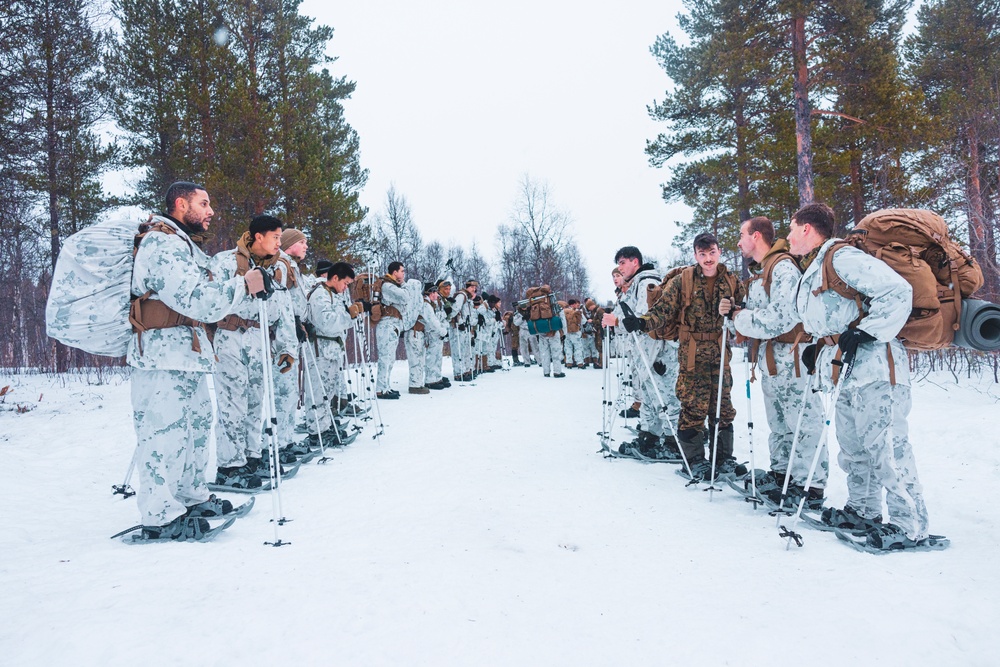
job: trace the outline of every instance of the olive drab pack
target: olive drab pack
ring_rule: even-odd
[[[79,231],[65,240],[57,261],[46,306],[46,331],[49,336],[67,345],[98,356],[120,357],[126,355],[133,332],[177,326],[202,326],[196,322],[173,311],[159,301],[150,299],[152,291],[134,299],[131,294],[131,286],[134,257],[144,237],[151,232],[177,234],[175,228],[163,217],[152,215],[143,225],[132,219],[114,219],[103,221]]]
[[[533,335],[540,334],[546,334],[562,329],[562,319],[560,315],[560,308],[553,293],[548,285],[543,285],[529,288],[526,292],[526,299],[518,304],[528,313],[527,317],[529,333]]]
[[[370,314],[370,319],[373,324],[377,323],[384,317],[394,317],[402,319],[402,315],[396,307],[382,303],[382,288],[385,278],[378,278],[371,286],[370,294],[372,306]]]
[[[836,242],[826,253],[822,268],[822,284],[814,293],[831,290],[857,303],[859,316],[854,325],[863,320],[865,296],[845,283],[835,271],[833,258],[836,251],[848,244],[882,260],[912,286],[912,309],[909,318],[897,336],[907,348],[917,350],[935,350],[951,345],[961,322],[962,302],[983,285],[984,277],[981,269],[974,259],[949,237],[947,225],[941,217],[931,211],[912,209],[885,209],[869,214],[841,241]]]

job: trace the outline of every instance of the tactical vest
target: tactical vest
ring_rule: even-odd
[[[769,373],[772,377],[777,374],[777,367],[773,349],[774,342],[793,345],[793,357],[796,377],[801,377],[801,372],[798,343],[812,343],[812,337],[805,332],[803,324],[799,322],[790,331],[770,339],[750,339],[750,346],[748,352],[751,363],[751,381],[756,380],[755,371],[758,361],[760,345],[764,342],[765,354],[765,361]],[[798,270],[798,263],[792,255],[786,251],[787,242],[779,240],[762,260],[760,273],[749,279],[746,284],[747,293],[754,282],[761,281],[765,294],[769,297],[775,266],[782,261],[792,261]]]
[[[145,294],[131,299],[129,313],[129,320],[136,335],[139,354],[143,354],[142,341],[142,334],[149,330],[187,326],[192,328],[192,351],[200,354],[201,350],[197,329],[201,329],[207,335],[205,324],[177,312],[159,300],[150,298],[155,292],[149,289]],[[158,232],[170,235],[177,235],[177,229],[161,221],[148,221],[140,225],[133,244],[133,260],[142,241],[149,232]],[[188,246],[193,257],[194,252],[191,240],[183,237]],[[209,271],[209,281],[213,277]]]

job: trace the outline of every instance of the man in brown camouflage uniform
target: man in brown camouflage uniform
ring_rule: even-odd
[[[721,339],[723,326],[730,326],[725,316],[746,297],[739,279],[720,263],[720,252],[716,238],[704,232],[694,239],[694,253],[697,264],[674,276],[663,289],[662,295],[643,317],[624,318],[623,323],[627,331],[648,331],[676,326],[678,330],[679,352],[679,372],[675,392],[682,406],[678,426],[679,443],[695,477],[705,479],[712,476],[710,461],[706,458],[705,445],[711,446],[718,392]],[[718,442],[716,475],[734,473],[737,467],[733,452],[733,424],[736,414],[730,398],[732,379],[729,363],[731,352],[727,342]],[[685,275],[692,283],[692,289],[685,295]]]

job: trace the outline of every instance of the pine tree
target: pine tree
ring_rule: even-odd
[[[997,265],[996,216],[1000,203],[995,185],[1000,161],[1000,25],[1000,3],[996,0],[936,0],[923,5],[917,13],[918,30],[906,40],[906,46],[911,75],[923,92],[929,114],[942,133],[942,140],[928,151],[929,163],[937,165],[931,176],[941,194],[939,200],[946,208],[949,203],[962,210],[967,218],[970,250],[983,269],[986,279],[984,290],[991,299],[1000,296],[1000,272]],[[949,191],[960,193],[956,199]]]

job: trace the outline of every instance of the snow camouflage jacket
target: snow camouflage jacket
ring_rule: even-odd
[[[405,315],[405,311],[409,302],[409,296],[405,288],[397,284],[390,275],[383,276],[380,301],[385,305],[395,307],[400,313]],[[383,314],[383,319],[389,316]]]
[[[646,314],[648,310],[646,294],[649,288],[658,286],[663,279],[663,275],[650,264],[643,264],[630,281],[628,289],[620,298],[613,312],[619,322],[625,317],[621,304],[625,302],[632,310],[637,318]],[[664,341],[656,340],[637,331],[637,337],[649,363],[653,363],[664,349]],[[628,347],[632,347],[631,337],[622,330]]]
[[[274,332],[272,339],[272,352],[276,358],[283,354],[287,354],[294,358],[298,356],[298,341],[295,330],[293,308],[289,292],[285,290],[276,290],[266,303],[269,325]],[[228,281],[237,276],[237,255],[239,247],[216,254],[211,261],[213,272],[218,280]],[[232,313],[242,318],[256,322],[259,317],[259,305],[256,299],[247,299],[238,304]],[[279,263],[278,265],[284,273],[284,265]],[[250,266],[254,267],[252,260]]]
[[[279,250],[279,262],[282,268],[282,284],[288,291],[294,315],[301,319],[305,319],[307,308],[307,287],[304,282],[300,269],[295,260],[284,252]]]
[[[426,336],[435,336],[438,338],[444,338],[447,331],[443,321],[443,317],[442,310],[431,302],[429,298],[424,297],[418,318],[424,325],[424,332]]]
[[[890,381],[889,349],[893,359],[895,383],[909,386],[908,355],[901,342],[895,338],[910,314],[912,298],[910,285],[884,262],[853,247],[844,247],[836,252],[833,259],[834,268],[845,282],[866,296],[864,307],[867,314],[858,328],[875,337],[876,341],[862,344],[858,347],[853,370],[843,389],[874,383]],[[837,239],[831,239],[824,243],[801,277],[795,302],[806,332],[815,336],[829,336],[841,334],[859,315],[856,303],[841,296],[831,289],[815,296],[814,291],[821,287],[823,260],[828,249]],[[822,348],[816,364],[821,389],[828,391],[833,389],[833,360],[839,348],[827,345]]]
[[[339,294],[326,285],[321,283],[314,288],[308,298],[308,319],[313,326],[317,337],[316,348],[319,355],[325,358],[331,358],[344,350],[348,329],[352,327],[352,319],[347,309],[349,302],[349,294],[347,290],[343,293]]]
[[[771,274],[770,296],[768,296],[762,279],[752,280],[748,286],[746,307],[734,316],[734,325],[737,332],[746,337],[761,340],[773,339],[791,331],[801,321],[795,304],[795,296],[802,273],[793,260],[785,259],[776,263]],[[758,367],[765,373],[769,373],[768,364],[763,362],[764,346],[761,345],[758,358]],[[791,348],[791,344],[776,343],[784,347],[786,352]]]
[[[472,306],[469,294],[464,288],[455,294],[452,306],[451,321],[451,326],[457,326],[461,324],[468,324],[472,315]]]
[[[246,293],[243,278],[238,276],[223,277],[211,270],[211,260],[187,235],[174,221],[166,217],[154,216],[154,220],[173,226],[178,234],[149,233],[143,239],[135,256],[131,287],[132,296],[138,297],[153,289],[152,299],[158,299],[175,311],[202,322],[216,322],[239,307],[253,301]],[[211,373],[215,366],[213,347],[200,331],[200,352],[192,351],[193,328],[183,327],[148,330],[142,334],[142,351],[140,355],[138,334],[133,334],[127,353],[127,361],[130,366],[144,370],[169,370]]]

